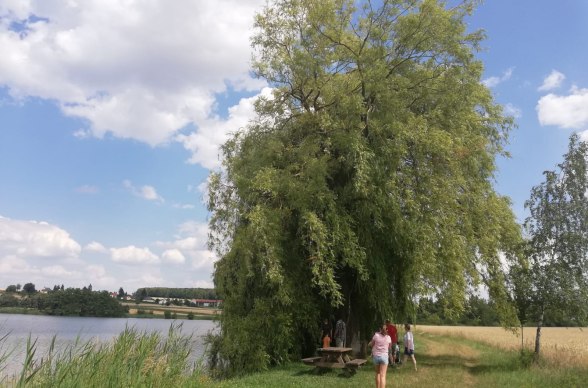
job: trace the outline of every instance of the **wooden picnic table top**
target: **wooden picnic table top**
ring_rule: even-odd
[[[352,351],[353,350],[352,348],[334,347],[327,347],[325,348],[319,348],[318,351],[320,353],[348,353]]]

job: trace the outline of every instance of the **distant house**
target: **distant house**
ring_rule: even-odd
[[[41,292],[39,293],[46,294],[47,294],[47,293],[52,291],[52,289],[47,287],[45,287],[39,291]]]
[[[193,299],[189,302],[197,307],[219,307],[222,302],[222,300],[208,299]]]

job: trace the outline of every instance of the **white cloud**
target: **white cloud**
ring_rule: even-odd
[[[511,77],[513,72],[513,68],[512,67],[508,69],[500,76],[493,76],[486,79],[482,80],[482,84],[490,88],[492,88],[505,81],[509,80]]]
[[[82,194],[95,194],[99,192],[99,191],[98,187],[90,185],[83,185],[76,188],[75,191]]]
[[[206,243],[208,235],[208,224],[204,222],[194,221],[186,221],[178,226],[178,233],[177,237],[179,238],[187,236],[191,236],[198,239],[202,244]]]
[[[127,264],[155,264],[160,262],[159,257],[154,254],[147,248],[139,248],[132,245],[126,247],[120,248],[110,248],[111,256],[112,260],[115,262]]]
[[[135,195],[142,198],[150,201],[154,201],[162,203],[165,202],[164,198],[159,195],[154,187],[149,185],[145,185],[139,188],[134,186],[130,180],[123,180],[123,186]]]
[[[153,186],[146,185],[141,187],[140,192],[141,197],[142,197],[148,200],[163,201],[163,198],[158,194]]]
[[[208,250],[199,250],[190,252],[190,256],[192,260],[192,268],[196,270],[201,270],[205,269],[211,272],[215,262],[217,261],[216,255],[212,252]]]
[[[540,91],[547,91],[552,90],[558,88],[565,79],[565,75],[562,73],[556,70],[552,70],[552,72],[544,79],[543,84],[537,89]]]
[[[219,149],[221,145],[227,141],[230,134],[236,132],[241,129],[245,128],[250,119],[254,117],[255,113],[254,108],[254,102],[260,95],[268,98],[272,96],[272,89],[265,87],[258,95],[248,98],[241,99],[238,104],[229,109],[229,115],[227,120],[222,120],[217,117],[204,120],[200,123],[199,131],[187,135],[181,134],[176,136],[176,140],[193,154],[188,163],[199,164],[208,169],[214,169],[220,167]]]
[[[29,274],[38,273],[39,269],[33,266],[29,265],[26,261],[19,257],[11,255],[8,255],[4,257],[0,257],[0,274],[4,275],[13,274]],[[10,281],[15,282],[12,278]]]
[[[87,127],[76,131],[75,136],[101,138],[108,134],[119,138],[139,140],[153,146],[168,143],[179,130],[191,124],[198,129],[191,137],[179,139],[187,149],[195,153],[190,160],[206,167],[216,165],[216,147],[224,138],[226,132],[244,125],[240,112],[233,110],[228,121],[213,116],[216,94],[225,92],[229,86],[236,90],[258,91],[266,84],[262,81],[254,79],[249,72],[250,44],[254,12],[264,5],[264,0],[205,0],[181,2],[159,0],[118,2],[114,1],[88,0],[83,2],[29,1],[5,1],[0,6],[0,46],[5,54],[0,56],[0,86],[5,85],[12,96],[18,99],[33,96],[55,101],[65,114],[87,120]],[[14,22],[24,23],[24,31],[14,31],[10,26]],[[34,21],[27,19],[32,14],[44,19]]]
[[[214,283],[211,281],[197,280],[192,283],[191,287],[196,288],[214,288]]]
[[[171,263],[180,264],[184,263],[186,259],[185,258],[183,254],[177,249],[170,249],[163,252],[162,257],[163,261]]]
[[[103,245],[98,242],[94,241],[92,241],[83,248],[85,249],[83,250],[92,252],[105,253],[109,251],[103,246]]]
[[[536,107],[538,114],[538,118],[541,125],[554,125],[562,128],[577,129],[585,129],[588,125],[588,89],[582,89],[575,87],[571,89],[570,94],[562,96],[553,94],[548,94],[540,98]]]
[[[522,117],[522,113],[521,109],[517,107],[511,103],[507,103],[504,107],[504,112],[508,115],[515,117],[513,118],[518,118]]]
[[[214,263],[217,259],[216,255],[207,249],[208,227],[207,223],[192,221],[181,223],[178,228],[178,234],[174,241],[158,241],[155,245],[168,251],[165,252],[176,251],[182,254],[183,259],[182,264],[185,260],[185,258],[189,258],[192,270],[204,270],[209,274],[211,273]]]
[[[42,271],[44,276],[45,277],[62,279],[65,278],[69,279],[74,278],[79,278],[81,275],[81,273],[77,271],[72,271],[67,269],[60,265],[55,265],[51,266],[44,267]]]
[[[188,204],[176,203],[172,205],[175,208],[189,210],[195,209],[195,206],[192,204]]]
[[[20,258],[39,257],[66,258],[76,258],[79,256],[81,249],[80,245],[70,237],[69,233],[58,227],[45,222],[14,220],[0,216],[0,257],[12,255]]]
[[[583,141],[588,142],[588,130],[584,130],[586,131],[579,132],[579,137],[581,141]]]

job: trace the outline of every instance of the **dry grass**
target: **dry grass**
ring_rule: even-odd
[[[547,327],[542,329],[541,346],[541,353],[548,362],[557,365],[584,367],[588,366],[588,330],[584,328],[559,328]],[[450,326],[420,326],[416,327],[420,331],[432,334],[453,336],[460,337],[488,344],[492,346],[507,350],[521,350],[521,342],[524,342],[524,349],[534,350],[536,328],[530,327],[524,328],[524,335],[522,339],[520,327],[517,334],[499,327]]]

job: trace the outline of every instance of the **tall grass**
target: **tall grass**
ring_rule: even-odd
[[[204,386],[207,382],[200,363],[196,361],[191,361],[192,337],[181,334],[181,325],[171,325],[167,337],[157,333],[140,332],[128,327],[111,343],[102,344],[94,341],[77,341],[60,349],[56,348],[54,339],[45,354],[37,355],[36,341],[28,337],[25,358],[21,372],[1,382],[2,386],[15,387],[172,387],[195,387]]]

